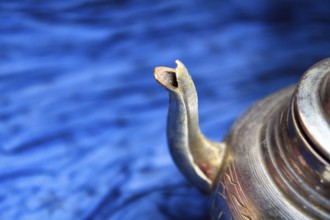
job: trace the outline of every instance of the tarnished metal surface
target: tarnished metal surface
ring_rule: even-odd
[[[330,132],[329,126],[330,120],[327,116],[328,112],[328,99],[330,91],[328,80],[330,76],[330,58],[316,64],[307,71],[297,86],[292,86],[274,94],[256,104],[234,124],[222,146],[226,152],[225,156],[218,154],[222,161],[220,165],[213,167],[218,169],[218,179],[210,179],[214,187],[212,209],[212,219],[219,219],[315,219],[330,219],[330,165],[328,156]],[[182,149],[191,149],[184,153],[185,157],[190,157],[192,161],[201,161],[206,165],[210,157],[206,139],[195,143],[189,139],[195,140],[187,135],[182,135],[182,130],[190,129],[199,131],[198,124],[194,124],[191,128],[188,120],[188,128],[174,129],[176,137],[173,143],[168,143],[174,157],[182,154]],[[174,121],[182,125],[181,117],[190,113],[177,111],[171,114],[177,106],[169,105],[169,122]],[[192,177],[186,174],[190,180],[198,186],[198,182],[204,176],[196,176]],[[191,78],[187,78],[175,84],[176,88],[182,88]],[[189,164],[175,160],[181,170],[188,169]],[[190,97],[191,93],[195,93],[194,89],[182,95],[184,100]],[[174,70],[171,75],[171,79],[181,78]],[[192,105],[192,112],[197,114],[197,105]],[[193,165],[203,171],[202,167],[198,163]],[[173,129],[173,123],[168,123],[169,129]],[[207,157],[203,154],[203,149],[206,153]],[[193,151],[192,147],[199,150]]]
[[[295,97],[293,109],[297,125],[302,130],[301,132],[306,135],[306,141],[319,152],[324,159],[330,162],[330,97],[330,59],[326,59],[316,64],[308,70],[299,83]]]

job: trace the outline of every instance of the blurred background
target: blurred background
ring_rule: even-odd
[[[171,160],[167,147],[165,134],[168,98],[166,92],[154,81],[153,70],[155,66],[175,66],[174,60],[179,59],[187,66],[196,84],[200,100],[200,117],[202,129],[209,138],[220,142],[235,119],[254,102],[275,91],[296,82],[307,68],[316,62],[330,55],[330,1],[284,0],[161,1],[133,0],[112,1],[89,0],[57,1],[27,0],[23,1],[0,1],[0,219],[8,220],[31,219],[69,220],[106,219],[120,220],[143,219],[199,220],[208,218],[208,197],[201,194],[184,179]]]

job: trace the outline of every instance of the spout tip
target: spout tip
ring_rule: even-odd
[[[184,67],[184,65],[181,61],[177,59],[176,61],[175,59],[175,63],[177,64],[177,67]]]
[[[176,72],[179,74],[183,74],[187,72],[187,70],[185,66],[180,60],[176,60],[175,62],[177,66],[176,67]]]

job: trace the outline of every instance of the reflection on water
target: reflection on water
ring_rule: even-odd
[[[166,147],[165,130],[167,95],[155,82],[152,75],[153,69],[157,65],[174,66],[174,59],[181,59],[190,70],[199,91],[202,128],[208,136],[216,140],[223,138],[234,119],[254,101],[280,88],[296,81],[305,69],[314,62],[329,55],[330,21],[328,9],[330,5],[326,0],[315,3],[304,1],[263,1],[257,0],[247,3],[239,0],[211,1],[152,2],[146,1],[47,1],[26,0],[0,2],[0,47],[0,138],[0,219],[205,219],[207,215],[207,198],[198,193],[178,172],[170,158]]]

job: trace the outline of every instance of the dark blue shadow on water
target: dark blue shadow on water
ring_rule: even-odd
[[[132,219],[156,219],[199,220],[209,218],[208,197],[201,194],[187,182],[177,170],[168,153],[165,136],[167,107],[167,94],[155,81],[152,74],[155,66],[174,66],[176,58],[182,60],[191,72],[199,92],[201,127],[207,136],[215,140],[222,139],[234,120],[255,101],[285,86],[297,82],[304,70],[317,61],[330,55],[330,1],[284,1],[239,0],[207,1],[46,1],[28,0],[24,1],[0,1],[0,8],[0,155],[0,219],[12,220],[45,219],[111,219],[115,220]]]

